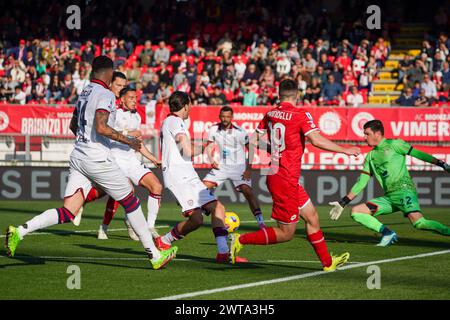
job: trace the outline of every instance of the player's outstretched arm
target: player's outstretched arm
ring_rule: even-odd
[[[349,155],[358,156],[360,153],[360,148],[356,147],[353,147],[345,148],[336,144],[330,140],[324,137],[317,131],[311,131],[307,136],[312,145],[321,149],[338,153],[343,153]]]
[[[364,190],[370,180],[371,176],[367,172],[363,171],[355,184],[347,195],[338,201],[331,202],[328,204],[334,207],[330,211],[330,216],[331,220],[338,220],[341,215],[345,207],[363,190]]]
[[[126,136],[112,128],[108,124],[109,113],[105,112],[97,111],[95,115],[95,129],[97,133],[106,137],[113,140],[129,145],[133,150],[140,151],[142,143],[141,141],[135,138]]]
[[[156,156],[151,153],[143,143],[142,142],[141,148],[139,151],[143,156],[153,163],[156,167],[160,167],[161,165],[161,161],[156,158]]]
[[[186,134],[182,133],[178,133],[175,138],[175,140],[179,148],[180,152],[183,156],[190,157],[196,156],[203,153],[203,148],[202,146],[198,147],[195,147],[194,142],[189,139]]]
[[[409,154],[413,157],[421,160],[438,166],[442,168],[448,173],[450,173],[450,165],[441,160],[440,160],[429,154],[419,150],[412,148]]]

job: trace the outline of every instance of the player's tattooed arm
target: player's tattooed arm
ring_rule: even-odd
[[[78,113],[77,108],[75,108],[73,113],[69,128],[73,133],[76,137],[77,134],[78,126]]]
[[[177,143],[177,145],[182,156],[191,157],[196,156],[203,153],[203,146],[195,146],[193,141],[192,141],[188,138],[186,134],[180,133],[176,135],[175,140]]]
[[[95,115],[95,128],[98,134],[102,135],[110,139],[129,145],[133,150],[140,151],[142,143],[141,141],[135,138],[126,136],[112,128],[108,125],[109,113],[107,112],[101,112],[97,111]]]

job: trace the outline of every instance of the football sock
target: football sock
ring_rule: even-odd
[[[355,221],[372,230],[379,233],[382,232],[383,227],[384,227],[382,223],[377,220],[376,218],[369,214],[361,213],[352,213],[351,216]]]
[[[253,215],[254,215],[256,220],[257,220],[258,225],[264,224],[264,220],[261,209],[259,208],[258,208],[253,211]]]
[[[171,229],[172,230],[162,237],[162,241],[167,244],[170,244],[175,241],[182,239],[184,236],[179,233],[178,228],[178,224]]]
[[[109,197],[107,203],[104,214],[103,220],[103,224],[109,226],[110,223],[114,216],[117,211],[119,204],[119,202],[118,202],[111,197]]]
[[[320,230],[315,233],[307,235],[307,238],[310,243],[313,247],[323,266],[325,267],[329,267],[332,263],[332,259],[328,251],[324,237],[324,236],[321,230]]]
[[[128,221],[135,232],[138,236],[144,248],[151,258],[152,259],[160,259],[160,253],[154,244],[153,239],[149,230],[148,229],[147,224],[138,199],[132,192],[129,195],[118,202],[124,207],[127,217]]]
[[[424,218],[421,218],[414,223],[414,227],[417,229],[426,230],[431,230],[439,233],[443,235],[450,235],[450,228],[437,221],[432,220],[428,220]]]
[[[275,231],[273,228],[265,228],[251,233],[247,233],[240,236],[239,241],[240,243],[244,245],[248,244],[259,245],[266,245],[273,244],[277,243],[277,239]]]
[[[215,227],[214,229],[213,227],[213,231],[217,245],[218,253],[228,253],[229,251],[227,240],[228,233],[226,229],[224,228],[219,227]]]
[[[58,224],[61,224],[72,221],[74,219],[74,215],[66,208],[62,207],[63,208],[51,209],[47,210],[40,214],[34,217],[18,228],[19,235],[22,240],[25,235],[31,232]]]
[[[155,221],[156,221],[160,206],[161,199],[161,195],[150,193],[148,199],[147,207],[148,209],[147,221],[149,229],[150,228],[154,228],[155,226]]]
[[[92,187],[89,192],[85,200],[86,203],[94,201],[100,198],[98,190],[96,188]]]
[[[383,236],[391,234],[392,232],[389,228],[383,225],[381,232]]]

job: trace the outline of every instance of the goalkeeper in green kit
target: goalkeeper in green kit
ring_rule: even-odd
[[[338,202],[331,202],[332,207],[330,214],[331,220],[338,220],[345,206],[351,202],[366,186],[370,179],[374,175],[385,192],[384,196],[372,200],[364,204],[360,204],[352,208],[351,216],[355,221],[372,230],[382,234],[382,238],[378,246],[387,246],[397,241],[397,234],[388,228],[376,219],[377,216],[388,214],[398,211],[402,211],[416,229],[434,231],[443,235],[450,236],[450,228],[436,221],[425,219],[421,211],[415,186],[406,167],[406,155],[440,166],[448,173],[450,173],[450,165],[424,152],[417,150],[401,139],[384,139],[384,128],[381,120],[371,120],[364,125],[364,136],[368,145],[373,148],[366,156],[362,172],[358,180],[347,195]]]

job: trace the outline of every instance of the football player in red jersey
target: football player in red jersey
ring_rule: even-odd
[[[255,245],[267,245],[290,241],[294,236],[297,224],[300,216],[305,222],[307,238],[313,247],[323,266],[324,271],[333,271],[347,261],[349,257],[349,253],[331,257],[328,251],[323,234],[320,228],[318,213],[305,190],[299,183],[301,168],[301,161],[305,146],[305,137],[315,146],[324,150],[356,156],[360,154],[360,149],[356,147],[345,148],[334,143],[321,135],[310,113],[304,108],[296,107],[298,95],[297,83],[290,79],[284,79],[279,86],[280,105],[268,112],[263,119],[252,137],[251,148],[255,148],[256,140],[267,133],[270,143],[271,163],[267,180],[268,189],[272,196],[273,201],[272,218],[277,221],[277,227],[269,227],[253,232],[241,235],[237,234],[231,235],[231,247],[232,263],[234,258],[244,245],[250,244]]]

